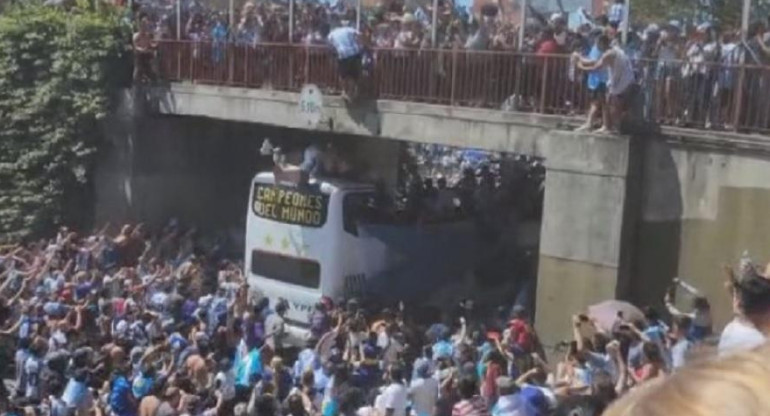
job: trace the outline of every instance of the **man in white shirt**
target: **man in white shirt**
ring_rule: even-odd
[[[406,416],[408,390],[403,383],[403,372],[400,366],[391,366],[388,372],[388,379],[390,383],[383,391],[377,402],[377,409],[381,415],[388,416]]]
[[[724,329],[721,335],[718,347],[719,356],[724,356],[736,351],[752,349],[766,343],[766,332],[770,329],[770,263],[763,274],[758,272],[753,264],[749,263],[743,266],[737,279],[732,270],[728,270],[729,276],[729,282],[732,294],[735,317]]]
[[[428,362],[422,362],[416,370],[417,378],[412,380],[409,389],[409,393],[412,403],[412,416],[432,416],[434,413],[439,391],[439,384],[437,379],[431,377],[430,370],[430,366]]]

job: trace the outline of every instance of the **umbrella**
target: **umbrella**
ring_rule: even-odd
[[[618,312],[622,312],[624,320],[630,322],[636,321],[644,319],[644,315],[640,309],[628,302],[616,300],[607,300],[588,307],[588,316],[595,321],[600,328],[608,332],[612,331],[614,325],[618,318]]]

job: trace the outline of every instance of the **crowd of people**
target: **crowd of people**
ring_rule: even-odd
[[[487,224],[493,229],[501,230],[512,221],[509,217],[514,216],[520,220],[539,219],[541,213],[545,170],[542,160],[524,155],[505,155],[473,150],[467,150],[435,145],[411,145],[408,151],[410,161],[401,166],[402,185],[398,188],[402,203],[398,205],[407,218],[429,218],[433,221],[471,217],[476,219],[478,225]]]
[[[429,318],[416,307],[402,304],[374,311],[363,300],[321,298],[308,317],[307,335],[295,350],[287,330],[287,302],[255,297],[240,266],[221,257],[215,246],[203,246],[194,231],[184,231],[175,221],[159,232],[153,234],[142,225],[126,225],[113,237],[106,228],[88,235],[63,228],[52,238],[3,247],[0,256],[0,339],[14,370],[9,390],[1,383],[0,411],[9,415],[83,415],[144,416],[171,415],[344,416],[472,416],[599,415],[620,396],[630,394],[616,406],[627,406],[638,394],[653,394],[644,386],[678,382],[685,373],[702,371],[690,361],[709,348],[713,333],[709,301],[684,282],[674,281],[692,295],[692,311],[677,310],[672,290],[664,299],[671,322],[666,323],[659,312],[649,307],[637,314],[620,309],[610,321],[589,311],[573,316],[574,339],[566,343],[565,356],[553,355],[550,361],[530,321],[531,313],[520,305],[500,305],[493,314],[482,315],[471,298],[436,318]],[[770,269],[761,271],[744,258],[737,272],[728,271],[736,318],[723,330],[717,349],[723,357],[764,344],[770,312]],[[672,394],[658,388],[658,394]]]
[[[377,49],[415,50],[424,49],[458,49],[526,52],[538,55],[578,54],[583,59],[596,60],[609,50],[618,49],[630,60],[630,70],[608,76],[608,67],[579,66],[586,72],[576,83],[590,92],[592,108],[591,113],[602,114],[601,123],[605,129],[615,129],[611,109],[620,107],[611,104],[604,113],[599,103],[615,96],[610,77],[630,78],[643,92],[645,119],[693,127],[731,129],[738,125],[766,128],[770,123],[770,115],[764,111],[764,97],[756,93],[767,83],[765,71],[754,69],[744,74],[744,82],[752,86],[742,97],[742,115],[736,119],[734,112],[740,63],[759,66],[767,65],[770,49],[766,21],[756,21],[751,25],[746,42],[742,43],[740,30],[722,26],[713,18],[698,22],[694,20],[627,24],[624,0],[617,0],[605,10],[590,16],[583,9],[570,13],[554,13],[549,16],[531,7],[528,11],[523,41],[519,42],[519,27],[510,21],[512,11],[493,1],[476,10],[457,7],[449,1],[439,0],[434,38],[432,5],[405,4],[399,0],[390,0],[357,15],[354,4],[340,1],[333,4],[298,2],[293,13],[294,24],[289,23],[289,6],[284,3],[244,3],[231,19],[224,10],[210,10],[197,3],[186,5],[183,11],[182,27],[178,28],[172,14],[166,13],[159,16],[155,8],[136,3],[139,31],[157,40],[177,38],[220,45],[232,42],[241,45],[255,46],[265,43],[289,43],[311,45],[334,45],[340,60],[340,75],[345,79],[358,78],[365,68],[377,65]],[[565,62],[554,77],[557,85],[575,84],[574,66]],[[555,105],[565,109],[576,105],[567,93]],[[216,62],[222,61],[224,51],[217,49],[210,57]],[[489,73],[490,83],[499,74]],[[350,93],[355,84],[344,89]],[[510,91],[497,105],[515,91]]]

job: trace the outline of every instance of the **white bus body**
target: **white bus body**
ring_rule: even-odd
[[[325,295],[335,299],[363,292],[364,278],[384,266],[385,246],[371,238],[364,242],[356,236],[344,230],[343,217],[343,202],[348,198],[369,198],[373,193],[373,186],[340,181],[311,179],[306,185],[276,184],[274,173],[259,173],[252,182],[246,225],[245,267],[251,287],[261,295],[268,297],[274,306],[279,298],[287,299],[289,306],[287,317],[292,338],[304,336],[308,326],[308,317],[315,304]]]
[[[270,304],[274,306],[279,298],[287,299],[289,307],[287,317],[291,341],[297,342],[307,335],[310,314],[315,304],[325,295],[335,301],[354,296],[384,301],[413,300],[446,307],[456,300],[476,294],[474,286],[468,286],[467,280],[479,259],[484,258],[486,247],[477,243],[477,233],[472,220],[429,225],[399,224],[366,220],[365,207],[376,193],[372,185],[332,179],[313,179],[302,185],[276,183],[274,173],[259,173],[252,182],[246,225],[245,258],[244,267],[252,290],[270,299]],[[496,294],[500,287],[492,287]]]

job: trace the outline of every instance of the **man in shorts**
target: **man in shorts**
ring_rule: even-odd
[[[602,125],[605,125],[608,117],[606,104],[604,105],[607,98],[607,69],[601,68],[588,72],[586,79],[590,97],[590,107],[586,123],[575,131],[592,131],[597,114],[602,114]],[[593,60],[597,60],[601,58],[603,52],[599,48],[597,43],[598,39],[601,34],[597,34],[594,39],[593,45],[588,55],[588,59]]]
[[[341,26],[332,30],[328,36],[328,41],[334,48],[337,54],[339,75],[342,81],[343,89],[343,98],[347,100],[353,99],[357,96],[358,82],[361,72],[362,53],[363,49],[359,32],[350,26],[350,21],[343,21]]]
[[[577,53],[573,55],[579,69],[586,71],[605,69],[608,77],[607,88],[607,97],[608,110],[604,125],[597,133],[618,132],[621,118],[624,112],[627,111],[633,99],[636,83],[634,71],[629,58],[619,46],[611,46],[609,36],[602,35],[597,38],[597,45],[602,54],[599,59],[593,60],[584,58]]]

